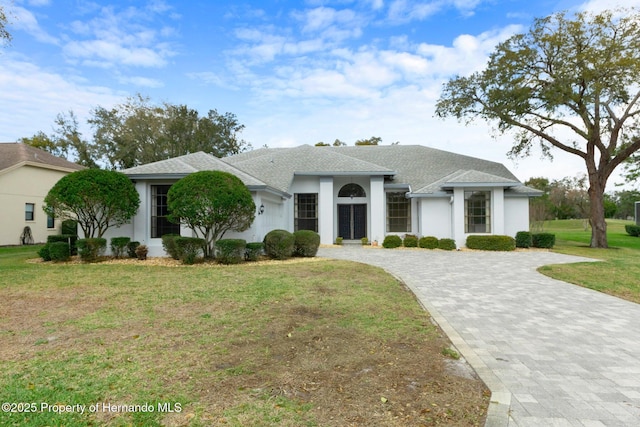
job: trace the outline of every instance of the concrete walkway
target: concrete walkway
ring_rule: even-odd
[[[317,256],[357,261],[381,267],[407,284],[491,390],[492,398],[486,426],[640,426],[640,305],[543,276],[534,270],[541,265],[587,261],[591,260],[541,251],[497,253],[469,251],[453,252],[421,250],[387,250],[345,246],[340,248],[321,248]]]

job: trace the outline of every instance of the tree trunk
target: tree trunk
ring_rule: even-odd
[[[590,186],[588,190],[590,201],[590,220],[592,229],[592,233],[590,247],[595,248],[608,248],[607,236],[606,232],[607,226],[605,219],[604,206],[604,186],[599,183],[597,179],[595,180],[590,180]]]

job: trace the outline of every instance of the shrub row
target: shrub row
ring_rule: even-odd
[[[441,239],[431,236],[426,236],[418,239],[417,236],[411,235],[406,235],[403,241],[398,235],[387,235],[381,245],[385,248],[395,248],[403,246],[406,247],[418,247],[428,249],[456,250],[456,245],[454,240],[445,238]]]
[[[515,243],[517,248],[527,248],[531,247],[538,248],[553,248],[556,239],[555,234],[549,233],[531,233],[527,231],[521,231],[516,233]]]
[[[264,238],[264,251],[270,258],[282,260],[287,259],[293,256],[306,257],[314,257],[317,253],[320,243],[320,237],[317,233],[310,230],[299,230],[293,233],[279,229],[270,231]]]
[[[474,249],[492,251],[513,251],[516,247],[516,242],[513,237],[502,235],[472,235],[467,237],[466,244],[467,248]]]
[[[628,225],[625,225],[625,229],[628,235],[629,234],[630,236],[639,237],[640,237],[640,226],[632,224]]]

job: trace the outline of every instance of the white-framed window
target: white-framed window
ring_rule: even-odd
[[[465,233],[491,233],[491,191],[465,191]]]
[[[34,221],[35,219],[35,204],[33,203],[26,203],[25,206],[25,221]]]
[[[180,225],[169,221],[167,217],[168,213],[167,198],[168,191],[171,185],[151,185],[151,238],[160,238],[166,234],[180,234]]]
[[[318,193],[296,193],[294,203],[294,231],[303,230],[309,230],[317,232],[318,230]]]
[[[386,217],[386,228],[387,232],[411,232],[411,203],[410,199],[406,198],[404,192],[388,192],[386,195],[387,208]]]

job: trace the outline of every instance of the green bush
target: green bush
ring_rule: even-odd
[[[438,240],[436,237],[430,236],[426,236],[421,238],[420,238],[418,242],[418,246],[421,248],[430,249],[436,249],[438,246]]]
[[[293,233],[295,239],[294,242],[294,255],[301,257],[314,257],[317,253],[320,243],[320,238],[319,234],[313,231],[309,230],[299,230]]]
[[[369,241],[367,237],[362,237],[361,239],[361,243],[363,246],[367,246],[369,245]]]
[[[447,250],[453,250],[457,249],[455,241],[452,239],[444,238],[438,240],[438,249]]]
[[[555,244],[555,234],[547,233],[539,233],[535,234],[532,234],[532,246],[536,248],[552,248]]]
[[[137,257],[136,250],[140,244],[140,242],[136,241],[132,241],[127,244],[127,253],[130,258],[135,258]]]
[[[335,243],[337,245],[342,245],[343,243],[343,238],[341,237],[337,237]]]
[[[221,239],[216,242],[216,260],[222,264],[237,264],[244,261],[245,257],[247,242],[242,239]]]
[[[628,235],[629,234],[630,236],[639,237],[640,237],[640,226],[632,224],[628,224],[630,225],[625,225],[625,229]]]
[[[188,237],[178,236],[173,238],[174,243],[180,256],[180,260],[185,264],[189,265],[194,264],[198,256],[201,252],[204,253],[205,243],[206,243],[204,239],[195,237]]]
[[[127,246],[130,241],[130,237],[112,237],[111,240],[110,246],[112,254],[115,258],[120,258],[124,257],[124,256],[127,251]]]
[[[76,235],[79,233],[77,232],[78,222],[75,220],[71,219],[67,219],[63,221],[62,220],[61,229],[61,234],[66,235]]]
[[[397,248],[401,246],[402,246],[402,240],[399,236],[395,235],[387,235],[383,241],[382,246],[385,248]]]
[[[404,239],[403,242],[403,246],[406,247],[410,247],[415,248],[413,247],[418,247],[418,240],[417,236],[413,235],[407,234]]]
[[[293,255],[295,247],[295,236],[291,233],[285,230],[280,230],[279,229],[268,232],[264,239],[265,253],[272,258],[281,260],[290,258]]]
[[[166,234],[162,236],[162,244],[163,248],[168,255],[174,259],[177,260],[181,259],[181,254],[174,240],[181,235],[175,234]]]
[[[251,242],[246,244],[245,255],[247,261],[257,261],[262,254],[264,249],[264,242]]]
[[[71,255],[77,255],[76,243],[78,239],[78,236],[74,234],[62,234],[60,235],[51,235],[47,236],[47,243],[62,242],[68,243],[71,250]]]
[[[49,249],[50,248],[50,244],[48,243],[38,250],[38,254],[42,259],[44,261],[51,261],[51,257]]]
[[[511,251],[515,250],[516,244],[515,240],[513,237],[502,235],[472,235],[467,237],[466,244],[467,248],[490,251]]]
[[[104,238],[86,238],[84,239],[77,239],[76,245],[78,249],[78,253],[82,261],[87,262],[93,262],[97,261],[100,256],[104,255],[106,248],[107,244],[107,240]]]
[[[53,242],[48,244],[49,248],[50,259],[55,262],[65,262],[69,260],[71,256],[70,253],[70,247],[68,242],[59,241]]]
[[[515,242],[517,248],[530,248],[532,245],[532,235],[530,232],[526,231],[520,231],[516,233]]]

